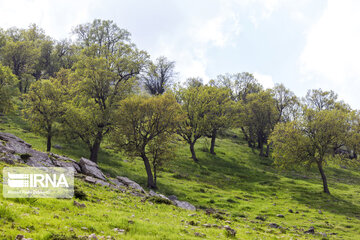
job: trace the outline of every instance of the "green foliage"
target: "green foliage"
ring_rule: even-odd
[[[168,94],[152,97],[132,96],[120,102],[120,106],[116,115],[116,125],[111,137],[117,147],[125,151],[129,156],[142,158],[145,164],[148,177],[148,183],[149,187],[156,187],[156,175],[157,167],[161,165],[166,159],[168,159],[173,151],[170,144],[171,139],[174,135],[177,123],[181,121],[180,108],[173,95]],[[154,182],[150,166],[151,161],[155,180]]]
[[[243,111],[241,115],[241,124],[243,128],[250,146],[254,147],[256,142],[260,150],[260,155],[263,156],[263,146],[267,141],[272,130],[277,121],[278,117],[278,113],[275,105],[275,101],[270,91],[263,91],[256,93],[252,93],[247,96]]]
[[[11,69],[7,67],[0,64],[0,113],[7,113],[12,110],[14,109],[14,97],[18,95],[18,91],[17,90],[16,85],[18,81],[16,77],[12,74]]]
[[[48,139],[48,146],[47,150],[50,151],[51,149],[51,139],[54,134],[56,130],[55,124],[64,115],[65,111],[63,104],[65,97],[63,87],[60,82],[56,79],[51,79],[49,80],[40,80],[32,84],[29,93],[24,95],[25,103],[25,109],[24,111],[26,118],[32,126],[34,130],[41,133],[45,133]]]
[[[206,93],[206,87],[202,85],[195,85],[197,84],[189,86],[188,88],[179,87],[176,93],[176,97],[181,106],[183,114],[186,116],[185,120],[179,123],[177,132],[190,146],[191,151],[193,160],[196,162],[198,161],[195,154],[194,150],[194,146],[197,140],[205,134],[207,123],[205,116],[209,108],[209,104],[211,100]]]
[[[9,66],[14,74],[18,77],[19,81],[19,88],[20,92],[25,92],[29,89],[30,85],[33,80],[32,73],[34,73],[34,67],[39,57],[39,51],[36,47],[33,42],[27,41],[7,41],[5,46],[2,49],[2,61],[4,65]]]
[[[275,101],[276,108],[279,115],[278,116],[277,122],[287,122],[293,120],[294,120],[298,117],[300,105],[299,101],[295,94],[284,86],[283,84],[276,84],[274,88],[271,90],[273,94]]]
[[[348,130],[350,129],[349,120],[349,112],[335,109],[331,110],[323,110],[319,111],[306,108],[303,111],[303,117],[297,121],[286,123],[282,123],[277,125],[270,139],[274,146],[273,155],[275,159],[275,164],[281,167],[292,167],[295,165],[301,165],[309,167],[314,163],[316,163],[323,178],[324,192],[328,193],[326,177],[322,169],[327,161],[327,157],[331,156],[336,147],[344,145],[348,136]]]

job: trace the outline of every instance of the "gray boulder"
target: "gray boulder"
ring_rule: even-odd
[[[87,159],[82,157],[80,160],[79,164],[81,169],[81,172],[86,175],[90,176],[106,181],[106,179],[104,175],[100,169],[99,169],[97,164]]]
[[[189,203],[185,201],[174,200],[173,202],[175,206],[185,209],[195,211],[196,209],[196,207]]]
[[[126,177],[118,176],[117,175],[116,179],[127,187],[129,187],[139,191],[142,193],[146,194],[145,190],[137,183],[133,181]]]
[[[90,176],[86,176],[84,180],[89,183],[94,184],[98,184],[103,186],[107,186],[109,187],[110,185],[111,184],[100,179],[95,178]]]
[[[150,196],[154,196],[162,198],[170,201],[170,199],[164,195],[163,194],[159,194],[155,192],[152,190],[150,190],[149,194]]]
[[[172,201],[177,200],[178,200],[176,196],[175,195],[171,195],[167,197]]]

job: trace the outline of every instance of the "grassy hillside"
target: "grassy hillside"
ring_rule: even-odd
[[[208,214],[199,209],[194,217],[192,212],[167,205],[144,202],[139,198],[102,187],[96,187],[77,180],[77,186],[88,195],[88,200],[77,200],[86,204],[86,208],[80,209],[73,206],[73,200],[43,199],[32,200],[24,199],[5,199],[0,194],[0,239],[14,239],[18,233],[34,239],[78,239],[70,236],[88,235],[94,233],[98,236],[112,236],[116,239],[199,239],[201,234],[205,234],[207,239],[226,239],[226,230],[215,227],[206,227],[202,224],[229,225],[237,231],[236,239],[360,239],[360,172],[349,168],[345,169],[334,165],[327,166],[326,170],[332,197],[322,193],[321,180],[316,170],[279,172],[273,165],[271,159],[258,157],[258,153],[251,150],[236,131],[232,131],[217,140],[216,157],[207,152],[209,141],[203,138],[198,142],[196,150],[200,163],[196,164],[192,162],[187,144],[179,144],[176,159],[169,160],[163,167],[158,179],[159,192],[169,195],[175,195],[181,200],[189,201],[200,209],[213,208],[226,214]],[[112,151],[105,142],[99,155],[99,164],[103,171],[113,176],[126,176],[145,186],[146,176],[143,164],[140,160],[132,160]],[[12,133],[32,144],[34,148],[42,151],[46,149],[44,138],[31,132],[28,126],[17,116],[1,117],[0,131]],[[61,145],[63,149],[52,149],[56,153],[66,155],[78,160],[82,156],[88,156],[88,151],[79,141],[68,141],[58,137],[53,143]],[[315,229],[316,235],[304,234],[312,225]],[[281,225],[281,229],[268,227],[271,222]],[[113,228],[125,229],[125,233],[116,233]]]

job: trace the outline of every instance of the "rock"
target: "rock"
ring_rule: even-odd
[[[202,226],[206,228],[209,228],[213,225],[209,224],[203,224]]]
[[[141,192],[142,193],[146,193],[144,189],[137,183],[134,181],[133,181],[126,177],[118,176],[117,175],[116,179],[126,186],[132,188]]]
[[[227,220],[226,219],[225,223],[230,224],[231,224],[231,221]]]
[[[88,236],[88,239],[98,240],[97,235],[96,237],[95,233],[92,233],[92,234]]]
[[[96,179],[90,176],[86,176],[84,180],[89,183],[95,184],[96,183]]]
[[[236,230],[232,229],[230,226],[226,225],[224,227],[225,231],[226,229],[226,233],[228,236],[235,237],[236,235]]]
[[[124,233],[126,231],[124,229],[114,228],[113,231],[121,233]]]
[[[79,164],[81,168],[81,172],[86,175],[94,177],[106,181],[105,175],[102,172],[98,167],[98,165],[94,162],[82,157],[80,160]]]
[[[103,186],[110,186],[110,183],[106,182],[102,180],[98,179],[95,178],[90,176],[86,176],[84,180],[89,183],[102,185]]]
[[[53,147],[53,148],[58,149],[62,149],[63,147],[61,145],[55,144]]]
[[[201,233],[197,232],[195,232],[194,235],[198,237],[206,237],[206,234]]]
[[[327,238],[327,234],[325,233],[320,232],[320,235],[325,238]]]
[[[178,200],[176,196],[175,195],[172,195],[168,196],[168,199],[172,201],[177,200]]]
[[[24,239],[24,235],[22,235],[20,234],[16,236],[15,240],[23,240]]]
[[[169,201],[171,200],[164,195],[160,194],[159,194],[155,192],[152,190],[150,190],[149,193],[150,196],[155,196],[160,198],[165,199]]]
[[[293,213],[293,210],[291,209],[288,210],[289,213]]]
[[[270,223],[268,226],[272,228],[280,228],[280,226],[278,224],[274,223]]]
[[[3,158],[0,158],[0,161],[2,161],[6,163],[7,164],[14,165],[15,163],[15,161],[13,159],[5,157],[1,157]]]
[[[306,231],[304,231],[304,233],[309,234],[315,234],[315,230],[313,226],[311,227]]]
[[[284,215],[280,214],[275,215],[280,218],[284,218]]]
[[[80,208],[84,208],[87,206],[83,203],[80,203],[74,200],[73,205]]]
[[[185,201],[174,200],[173,202],[175,206],[185,209],[195,211],[196,209],[196,207],[189,203]]]
[[[266,217],[262,216],[257,216],[256,219],[258,220],[265,221],[266,219]]]

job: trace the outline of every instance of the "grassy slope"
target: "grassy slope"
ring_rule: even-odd
[[[325,232],[330,238],[359,239],[360,235],[360,172],[333,166],[326,167],[332,197],[322,194],[322,185],[316,169],[305,172],[278,172],[272,165],[271,159],[259,158],[239,137],[233,138],[234,133],[217,141],[216,157],[205,151],[208,141],[202,139],[197,145],[197,153],[201,164],[196,164],[191,161],[187,145],[179,145],[177,158],[165,164],[158,178],[159,191],[168,195],[174,194],[181,200],[186,200],[199,207],[220,209],[229,214],[223,221],[198,211],[198,216],[189,217],[190,212],[166,205],[143,203],[139,199],[100,187],[94,187],[79,181],[78,185],[90,194],[86,209],[73,208],[71,200],[40,199],[35,202],[27,200],[12,200],[0,198],[0,238],[12,239],[27,226],[32,233],[24,233],[27,237],[31,236],[35,239],[53,239],[50,233],[71,235],[69,228],[72,227],[77,235],[84,235],[94,232],[98,235],[113,236],[117,239],[195,239],[194,232],[205,233],[208,239],[225,238],[224,230],[216,228],[203,228],[202,224],[207,223],[225,225],[224,220],[232,220],[231,226],[237,230],[237,239],[274,239],[279,238],[292,239],[322,239],[321,235],[304,235],[303,231],[314,225],[316,232]],[[132,161],[106,148],[105,143],[99,157],[100,165],[103,170],[113,176],[120,175],[129,177],[144,185],[146,181],[144,168],[142,162],[138,160]],[[14,116],[1,120],[0,131],[11,132],[30,143],[38,150],[45,151],[45,139],[32,133],[19,117]],[[55,153],[67,155],[75,159],[88,155],[87,149],[79,142],[69,142],[59,139],[57,143],[64,147],[60,150],[54,149]],[[266,226],[274,221],[288,230],[273,229]],[[111,230],[116,227],[128,230],[125,235],[120,235]],[[189,226],[184,223],[192,220],[201,222],[199,226]],[[266,221],[257,220],[256,216],[264,216]],[[283,214],[286,218],[277,218],[276,214]],[[128,224],[129,219],[133,220],[135,224]],[[338,233],[334,236],[329,236],[329,233]],[[288,213],[291,208],[295,213]],[[87,226],[87,231],[80,229]]]

